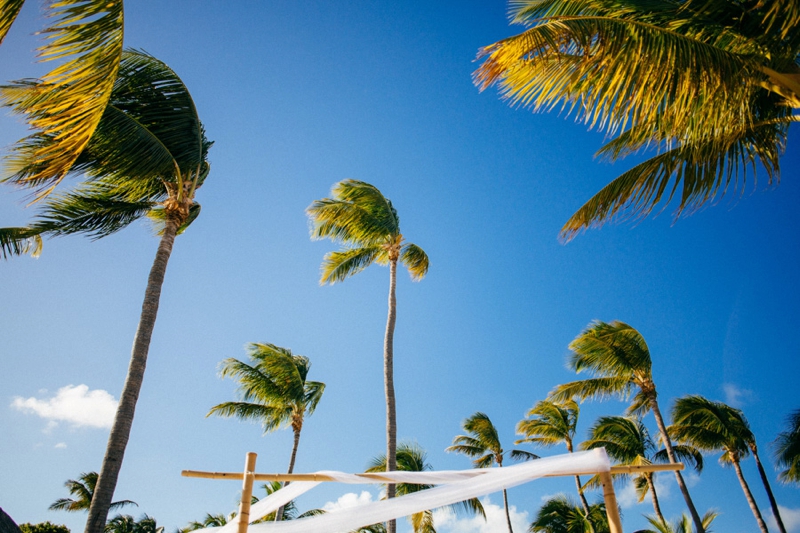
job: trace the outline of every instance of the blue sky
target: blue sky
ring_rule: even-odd
[[[520,30],[509,26],[504,2],[218,2],[126,0],[126,43],[165,60],[189,86],[211,140],[212,173],[198,194],[203,214],[177,242],[169,266],[143,387],[116,497],[140,503],[129,514],[148,513],[171,531],[208,513],[234,510],[238,483],[180,478],[181,469],[240,470],[247,450],[259,453],[259,471],[285,471],[292,437],[287,429],[264,437],[257,425],[204,417],[211,406],[234,398],[234,384],[217,377],[217,363],[227,357],[244,358],[247,342],[271,342],[312,359],[311,378],[328,384],[319,408],[304,426],[296,470],[359,471],[385,447],[382,358],[389,270],[376,266],[339,285],[319,287],[319,264],[332,243],[310,241],[304,209],[339,180],[351,178],[374,183],[397,206],[404,236],[428,251],[432,270],[420,284],[400,273],[395,343],[399,438],[418,441],[436,469],[469,468],[468,459],[444,453],[465,417],[482,410],[493,419],[507,448],[512,447],[515,424],[556,385],[576,378],[565,366],[568,343],[593,320],[623,320],[640,330],[650,346],[662,410],[684,394],[700,394],[744,409],[772,473],[769,447],[790,411],[797,408],[798,345],[794,341],[800,316],[798,139],[791,130],[779,187],[767,187],[765,175],[740,198],[728,197],[675,224],[669,207],[655,219],[588,232],[565,246],[556,240],[560,226],[591,194],[635,162],[602,163],[592,157],[604,138],[569,118],[511,108],[491,89],[481,94],[470,81],[477,49]],[[0,364],[0,506],[18,522],[53,521],[81,532],[85,516],[47,511],[48,504],[67,495],[63,481],[99,468],[107,438],[103,408],[120,395],[156,240],[144,222],[95,243],[79,236],[49,240],[40,259],[16,258],[0,265],[2,342]],[[709,456],[702,476],[689,476],[697,508],[719,510],[715,531],[752,532],[756,525],[732,472]],[[46,71],[32,56],[42,22],[38,4],[29,1],[0,51],[2,79],[36,76]],[[569,478],[510,490],[521,532],[547,495],[575,492]],[[22,194],[0,188],[0,226],[23,224],[33,213]],[[772,484],[793,531],[800,531],[799,489]],[[623,413],[623,403],[584,403],[578,432],[582,439],[597,416]],[[321,506],[353,491],[351,487],[326,487],[299,500],[301,510]],[[664,514],[676,518],[685,508],[673,480],[662,475]],[[638,530],[653,507],[622,499],[626,530]],[[7,146],[25,133],[17,118],[2,116],[0,145]],[[752,460],[743,469],[765,517],[771,515]],[[442,518],[440,531],[477,532],[475,524]]]

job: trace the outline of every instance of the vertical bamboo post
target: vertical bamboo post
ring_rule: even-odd
[[[603,488],[603,492],[610,533],[623,533],[620,514],[614,491],[610,472],[601,472],[599,474]]]
[[[249,522],[252,492],[254,481],[254,476],[257,454],[254,452],[247,452],[243,480],[243,485],[238,515],[238,533],[247,533]]]

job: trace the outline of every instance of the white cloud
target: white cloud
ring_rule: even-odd
[[[800,532],[800,509],[793,509],[778,505],[778,508],[783,522],[787,532]],[[769,528],[777,530],[777,524],[771,513],[767,513],[766,518],[765,516]]]
[[[343,495],[334,502],[327,502],[322,508],[327,512],[329,512],[340,509],[346,509],[369,503],[372,501],[372,494],[367,491],[363,491],[359,494],[351,493],[347,493]]]
[[[479,516],[456,516],[452,511],[444,510],[438,510],[434,512],[434,523],[437,530],[441,533],[507,533],[508,529],[505,512],[502,504],[498,505],[491,502],[489,496],[481,499],[486,515],[486,520]],[[516,506],[510,504],[509,511],[514,531],[527,531],[530,521],[527,511],[518,512]]]
[[[57,449],[63,449],[67,447],[67,444],[63,442],[58,442],[54,447]]]
[[[59,422],[68,422],[74,427],[111,428],[118,403],[108,392],[101,390],[89,390],[88,386],[83,384],[76,386],[70,385],[60,388],[54,397],[46,399],[14,397],[11,407],[27,414],[34,414],[49,421],[45,431],[51,430]]]
[[[723,388],[727,404],[738,409],[755,398],[753,391],[747,389],[743,389],[732,383],[723,383]]]

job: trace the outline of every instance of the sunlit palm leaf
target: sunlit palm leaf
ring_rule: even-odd
[[[348,249],[341,251],[330,252],[324,257],[321,269],[322,270],[320,284],[331,284],[343,281],[347,278],[362,271],[375,261],[385,257],[385,250],[379,246],[365,247]]]
[[[16,228],[12,227],[10,228],[0,228],[0,257],[7,259],[12,256],[28,254],[29,252],[34,258],[40,255],[42,247],[42,240],[40,235],[34,230],[30,228],[20,227]]]
[[[7,33],[18,14],[25,0],[4,0],[0,6],[0,44],[2,43]]]
[[[419,247],[413,244],[407,244],[402,247],[400,256],[400,260],[407,268],[411,276],[412,280],[417,281],[421,280],[426,275],[429,265],[428,255]]]
[[[66,175],[94,132],[104,112],[116,79],[123,47],[123,5],[121,0],[102,1],[94,0],[62,0],[50,2],[48,16],[54,20],[53,25],[43,31],[49,41],[38,51],[42,60],[66,60],[38,81],[35,86],[25,85],[23,90],[1,91],[0,99],[16,113],[25,115],[33,128],[40,131],[50,142],[38,146],[34,155],[39,164],[33,174],[21,174],[11,180],[20,185],[34,188],[40,198],[50,192]],[[16,162],[12,154],[9,162],[11,174],[17,173]]]

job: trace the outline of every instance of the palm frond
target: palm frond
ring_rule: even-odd
[[[694,143],[686,143],[650,158],[625,172],[602,189],[579,209],[561,229],[560,238],[566,242],[585,229],[600,227],[606,223],[640,219],[650,215],[659,203],[666,207],[676,195],[680,200],[674,214],[675,218],[693,213],[703,205],[721,198],[730,191],[743,195],[750,170],[755,185],[757,162],[766,170],[769,185],[780,180],[779,160],[785,149],[788,124],[792,119],[739,129],[729,134],[703,138]],[[614,151],[620,150],[621,146],[613,146]]]
[[[104,112],[116,79],[123,47],[123,2],[91,2],[84,0],[65,0],[48,4],[49,16],[56,22],[42,32],[48,38],[47,42],[38,52],[43,61],[56,60],[62,63],[34,84],[18,83],[0,91],[0,99],[16,113],[25,115],[31,127],[41,132],[50,142],[40,146],[33,155],[37,163],[36,172],[12,180],[23,186],[35,188],[39,198],[50,192],[66,175],[91,138]],[[9,17],[11,6],[4,6],[3,20]]]
[[[429,266],[429,262],[427,254],[418,246],[414,244],[405,244],[402,248],[400,255],[400,260],[408,269],[413,281],[420,281],[427,273]]]
[[[514,460],[519,461],[525,461],[538,459],[541,457],[533,453],[522,450],[514,449],[509,452],[510,457]]]
[[[33,257],[39,257],[43,245],[41,236],[35,229],[24,227],[10,227],[8,228],[0,228],[0,257],[7,259],[13,256],[29,254]]]
[[[7,33],[17,16],[25,0],[5,0],[0,6],[0,43],[1,45]]]
[[[291,411],[283,406],[273,406],[243,402],[224,402],[211,408],[206,416],[216,415],[226,417],[234,417],[244,420],[251,420],[261,423],[265,434],[288,424],[291,420]]]
[[[624,398],[628,396],[634,385],[627,379],[620,377],[599,377],[562,384],[557,386],[549,393],[549,397],[557,401],[567,398],[577,398],[582,401],[588,399],[604,399],[617,396]]]
[[[774,451],[776,461],[779,467],[784,468],[779,474],[779,479],[785,483],[800,483],[800,409],[792,412],[787,419],[787,430],[779,433],[774,443]]]
[[[378,260],[386,255],[385,250],[379,246],[371,246],[367,247],[353,248],[329,253],[324,257],[321,269],[321,284],[331,284],[343,281],[347,278],[360,272],[375,261]]]

